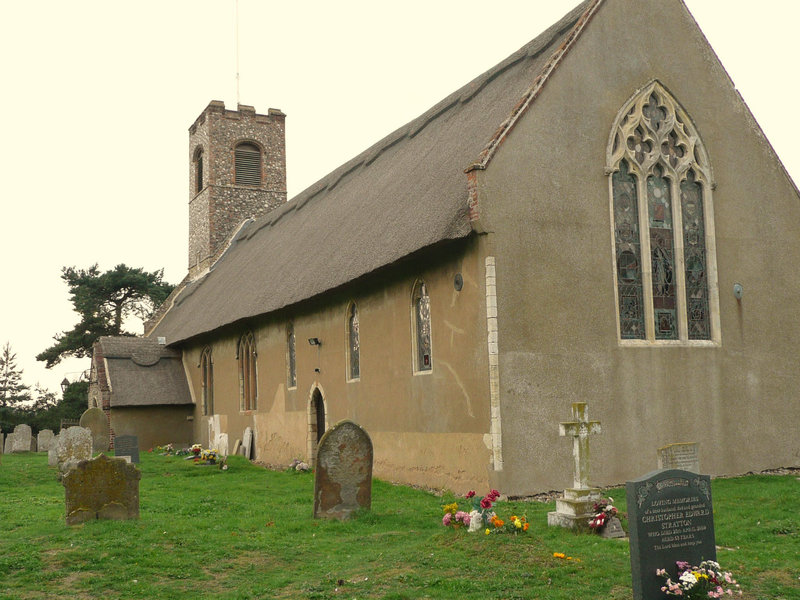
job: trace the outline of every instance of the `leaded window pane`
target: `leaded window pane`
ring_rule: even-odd
[[[418,285],[417,292],[415,295],[416,336],[417,356],[417,370],[422,371],[431,370],[432,366],[431,341],[431,327],[430,300],[424,283]]]
[[[350,379],[358,379],[360,376],[360,358],[359,335],[359,321],[357,308],[355,304],[351,304],[350,315],[348,320],[349,342],[349,373]]]
[[[662,176],[661,167],[656,167],[652,176],[647,178],[648,210],[650,233],[653,307],[654,307],[655,339],[678,339],[676,293],[674,266],[674,244],[670,182]]]
[[[201,358],[201,375],[203,406],[203,414],[206,415],[214,414],[213,383],[213,366],[211,358],[211,352],[209,348],[203,351]]]
[[[240,395],[241,400],[240,405],[242,410],[256,410],[256,404],[257,381],[256,370],[256,355],[254,339],[251,332],[240,339],[238,358],[239,363]]]
[[[690,170],[680,186],[684,241],[684,255],[689,339],[710,339],[709,308],[706,255],[703,198],[702,186],[696,181],[694,171]]]
[[[628,163],[623,160],[618,171],[612,177],[613,194],[614,198],[615,238],[617,264],[620,328],[620,334],[623,339],[643,339],[645,335],[643,301],[641,261],[641,250],[639,234],[638,207],[636,180],[628,171]]]
[[[296,387],[297,383],[296,372],[296,339],[293,324],[289,324],[287,331],[287,378],[288,388]]]

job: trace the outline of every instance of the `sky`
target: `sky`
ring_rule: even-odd
[[[89,359],[68,359],[48,370],[34,356],[52,344],[52,336],[78,323],[60,274],[63,266],[112,268],[120,262],[151,271],[163,268],[165,280],[177,284],[186,274],[189,185],[188,128],[211,100],[223,100],[230,109],[237,107],[235,0],[0,0],[0,208],[0,236],[3,276],[0,291],[0,345],[9,342],[28,385],[38,384],[57,392],[62,378],[75,379],[89,366]],[[239,0],[239,101],[263,113],[274,107],[286,112],[288,192],[290,198],[520,48],[578,4],[578,0],[448,0],[271,2],[266,0]],[[800,96],[795,67],[800,51],[795,25],[800,21],[800,1],[787,0],[685,0],[689,8],[795,182],[800,182],[800,120],[783,116]]]

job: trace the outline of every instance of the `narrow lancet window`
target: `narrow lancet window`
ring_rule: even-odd
[[[348,379],[353,380],[360,378],[360,351],[359,328],[359,319],[357,307],[355,303],[351,303],[348,310],[348,318],[347,322],[348,336]]]
[[[238,361],[240,392],[240,407],[242,411],[256,410],[257,394],[257,382],[256,353],[254,338],[253,333],[248,333],[240,338],[238,346]]]
[[[289,323],[287,327],[286,340],[287,338],[287,384],[288,388],[293,388],[297,386],[296,363],[296,341],[294,327],[293,323]]]
[[[636,179],[628,172],[628,164],[623,159],[617,172],[613,174],[613,204],[615,223],[615,237],[617,272],[617,283],[619,302],[619,312],[621,335],[622,339],[643,339],[645,335],[641,261],[641,246],[639,238],[639,217]]]
[[[662,168],[657,165],[654,169],[654,174],[647,178],[647,190],[650,236],[652,279],[652,294],[654,311],[655,339],[678,339],[678,334],[674,264],[674,245],[670,188],[669,181],[662,177]]]
[[[212,353],[210,348],[205,348],[202,353],[200,362],[201,374],[202,398],[202,403],[203,415],[214,415],[214,397]]]
[[[706,339],[710,338],[709,323],[709,302],[705,237],[703,198],[703,187],[695,179],[694,171],[690,170],[681,185],[681,199],[683,222],[686,290],[688,319],[688,339]]]
[[[412,308],[413,312],[414,335],[415,349],[415,371],[428,371],[432,369],[431,330],[431,318],[430,301],[425,282],[418,282],[414,288]]]

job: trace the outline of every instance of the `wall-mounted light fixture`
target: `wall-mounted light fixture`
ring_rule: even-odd
[[[734,296],[737,300],[741,300],[741,299],[743,295],[743,286],[739,283],[735,283],[733,287],[733,290]]]
[[[66,377],[61,381],[60,386],[61,388],[63,393],[65,393],[71,384],[67,378]]]
[[[308,338],[308,341],[310,345],[315,346],[321,346],[321,341],[316,337],[311,337],[313,338]]]

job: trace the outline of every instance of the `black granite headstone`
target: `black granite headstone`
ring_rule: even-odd
[[[661,589],[665,580],[656,575],[656,570],[663,567],[675,581],[677,574],[676,561],[685,561],[697,566],[702,560],[716,560],[716,553],[711,492],[710,477],[675,469],[655,471],[635,480],[626,483],[632,577],[634,600],[663,600],[665,596]]]
[[[119,436],[115,436],[114,442],[115,452],[115,456],[130,456],[132,463],[140,463],[139,456],[138,437],[133,435],[121,435]]]

